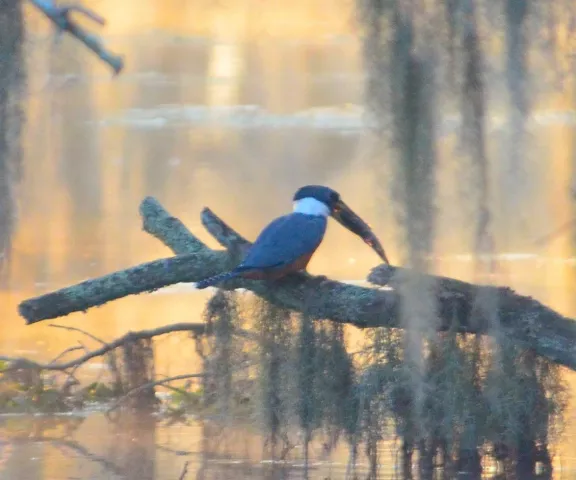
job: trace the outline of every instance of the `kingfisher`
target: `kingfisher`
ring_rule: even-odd
[[[289,274],[305,270],[311,258],[322,241],[327,227],[327,218],[331,216],[349,230],[362,238],[379,256],[388,265],[388,259],[379,241],[367,224],[342,201],[339,193],[328,187],[317,185],[307,185],[297,190],[293,197],[293,212],[276,218],[262,231],[246,253],[242,262],[232,270],[203,280],[196,283],[196,289],[203,289],[236,277],[258,280],[278,280]]]

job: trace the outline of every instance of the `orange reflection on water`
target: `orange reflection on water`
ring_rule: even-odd
[[[26,328],[15,310],[22,299],[169,254],[168,249],[142,231],[137,206],[146,195],[154,195],[208,244],[216,245],[200,225],[199,212],[208,205],[250,239],[272,218],[290,209],[293,190],[306,183],[327,183],[341,191],[346,202],[374,226],[393,262],[400,262],[405,249],[381,184],[389,166],[387,149],[374,158],[366,153],[360,106],[363,101],[363,68],[352,2],[300,0],[296,2],[243,0],[220,2],[98,0],[91,5],[110,21],[104,31],[110,48],[126,55],[127,67],[121,76],[111,80],[108,69],[68,37],[56,48],[46,41],[48,26],[33,11],[28,11],[30,87],[25,136],[24,178],[18,190],[19,216],[8,290],[0,292],[0,311],[3,319],[2,352],[47,361],[78,340],[78,334],[50,327],[50,321]],[[534,134],[538,152],[533,173],[539,189],[525,206],[535,230],[544,235],[575,215],[570,191],[575,153],[573,124],[552,121]],[[52,323],[78,326],[108,340],[127,332],[171,323],[200,321],[207,293],[161,293],[122,299],[83,314],[78,313]],[[564,314],[576,317],[572,230],[529,252],[540,258],[499,261],[498,276],[490,279],[534,296]],[[453,133],[440,140],[439,202],[438,273],[470,280],[474,278],[473,263],[455,255],[468,255],[469,225],[452,220],[460,204],[454,193],[461,179],[449,171],[456,141]],[[343,279],[362,279],[379,260],[362,242],[332,222],[327,237],[310,265],[310,270]],[[82,479],[99,470],[66,462],[44,444],[33,444],[9,454],[2,471],[25,478],[65,478],[80,467]],[[184,334],[160,338],[156,345],[157,373],[171,375],[199,371],[199,361]],[[117,433],[99,417],[87,418],[80,438],[112,456]],[[573,112],[573,94],[568,88],[563,95],[552,94],[539,99],[538,108]],[[150,451],[154,436],[173,435],[175,449],[199,439],[176,427],[144,436]],[[182,462],[173,462],[165,474],[177,479]],[[136,458],[123,436],[124,460]],[[568,454],[562,463],[565,468],[575,459]],[[566,432],[574,438],[574,421]],[[16,421],[15,430],[27,429]],[[352,339],[362,335],[351,329]]]

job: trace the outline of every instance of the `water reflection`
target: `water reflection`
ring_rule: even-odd
[[[337,130],[293,128],[237,130],[206,119],[200,124],[173,124],[162,109],[183,111],[182,104],[212,112],[227,106],[255,104],[266,113],[296,115],[302,108],[358,102],[362,79],[357,70],[357,44],[350,35],[346,41],[293,45],[280,41],[256,41],[220,25],[208,40],[141,33],[136,37],[119,36],[114,40],[131,61],[124,75],[113,81],[102,76],[99,63],[67,40],[58,49],[44,45],[37,37],[31,43],[31,89],[26,136],[25,180],[21,186],[20,219],[10,280],[11,287],[0,307],[11,327],[3,342],[6,353],[36,349],[39,356],[51,357],[71,339],[40,327],[26,330],[14,310],[20,298],[169,253],[164,247],[141,232],[137,209],[144,195],[155,195],[191,228],[205,236],[199,224],[199,210],[206,204],[233,221],[244,234],[253,237],[265,222],[289,208],[292,191],[305,182],[335,182],[350,168],[359,137],[343,135]],[[87,328],[115,335],[137,325],[143,327],[198,317],[203,304],[186,297],[126,299],[98,310],[80,321]],[[115,125],[108,120],[140,111],[157,111],[151,122],[160,122],[162,128],[140,128],[137,121]],[[329,237],[326,254],[316,260],[326,265],[334,245],[358,245],[352,236],[339,234],[337,226]],[[362,271],[353,264],[344,263],[341,274],[352,278]],[[338,118],[337,110],[325,112],[323,119]],[[74,315],[63,322],[78,322],[81,315]],[[365,252],[366,265],[375,261]],[[353,202],[361,208],[364,201],[360,198]],[[110,6],[106,16],[117,7]]]
[[[100,413],[80,415],[0,417],[0,478],[13,480],[94,478],[147,480],[179,478],[186,466],[186,478],[201,480],[238,478],[284,479],[303,478],[302,445],[295,445],[286,452],[283,460],[270,461],[261,437],[250,428],[230,425],[223,426],[209,419],[202,420],[190,417],[178,422],[167,421],[151,416],[136,416],[128,412],[110,418]],[[311,446],[310,479],[346,479],[349,457],[346,446],[340,444],[328,453],[321,442],[316,442]],[[399,472],[396,467],[396,443],[385,441],[380,446],[380,474],[383,479],[398,478]],[[559,449],[554,461],[555,479],[573,478],[575,471],[569,450]],[[364,479],[369,470],[369,464],[360,451],[355,473]],[[484,468],[485,478],[490,478],[495,472],[494,466],[486,464]]]
[[[0,418],[0,433],[2,437],[0,456],[0,478],[20,479],[53,478],[93,478],[149,480],[160,478],[179,478],[187,462],[187,478],[203,479],[254,478],[301,478],[303,470],[298,446],[281,462],[261,461],[263,444],[258,436],[243,428],[223,427],[209,421],[189,419],[184,423],[173,424],[148,416],[134,416],[126,412],[111,420],[98,412],[87,416],[61,416]],[[333,456],[321,455],[311,464],[310,473],[312,478],[344,478],[347,459],[345,449],[335,451]],[[357,473],[365,472],[366,466],[359,462]],[[393,474],[393,469],[384,468],[383,474]],[[323,446],[317,445],[314,451],[321,452]]]

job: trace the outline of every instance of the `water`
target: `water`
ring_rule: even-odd
[[[303,468],[302,461],[270,462],[254,462],[261,445],[256,436],[230,429],[220,432],[192,418],[185,424],[167,425],[152,418],[119,418],[115,424],[103,418],[101,414],[93,414],[87,417],[49,417],[29,419],[16,423],[13,418],[0,420],[3,437],[0,456],[1,478],[19,479],[48,478],[84,479],[88,478],[131,479],[179,478],[187,462],[187,478],[301,478]],[[320,478],[342,477],[346,469],[346,457],[342,455],[343,462],[326,458],[313,462],[310,468],[313,476]],[[225,442],[218,454],[203,455],[203,446],[225,438]],[[104,446],[98,437],[105,437],[109,443]],[[360,463],[357,471],[362,472],[366,468]],[[211,438],[206,439],[207,432]]]
[[[80,338],[78,334],[50,327],[50,323],[79,326],[108,340],[132,330],[183,321],[198,321],[208,293],[192,293],[181,286],[150,295],[123,299],[89,312],[26,328],[15,310],[21,299],[171,253],[142,231],[137,207],[144,196],[153,195],[211,246],[216,244],[200,226],[199,211],[208,205],[250,239],[270,218],[289,210],[292,191],[306,183],[328,183],[343,193],[343,198],[373,225],[393,260],[402,247],[396,244],[391,216],[385,212],[370,165],[362,111],[364,76],[351,2],[261,2],[238,2],[130,1],[100,1],[90,4],[109,20],[105,38],[110,49],[125,54],[127,67],[120,77],[112,79],[107,68],[69,38],[57,46],[50,43],[48,26],[34,11],[28,11],[29,98],[25,139],[24,179],[18,193],[19,217],[8,291],[1,292],[0,309],[4,323],[0,352],[48,361]],[[202,425],[192,418],[187,425],[128,418],[118,427],[99,413],[80,417],[3,417],[0,421],[0,478],[53,479],[84,478],[178,478],[185,461],[189,461],[188,479],[203,469],[215,478],[267,476],[271,466],[259,463],[259,443],[255,437],[251,451],[245,450],[244,430],[224,436],[234,454],[227,462],[205,458]],[[573,217],[571,168],[574,155],[574,113],[571,95],[553,92],[540,98],[532,129],[538,154],[530,173],[540,183],[527,209],[539,238]],[[573,245],[569,230],[523,257],[504,252],[499,277],[491,279],[532,295],[562,313],[576,317]],[[360,241],[334,224],[309,269],[340,279],[362,279],[378,260]],[[472,267],[466,252],[456,248],[461,232],[451,228],[456,186],[446,162],[440,181],[440,229],[436,270],[445,275],[472,280]],[[201,366],[185,335],[160,337],[156,344],[157,374],[170,375],[197,372]],[[569,454],[576,422],[570,422],[557,451],[565,454],[555,463],[558,479],[576,476],[576,458]],[[311,470],[313,478],[343,478],[347,454],[342,450]],[[441,128],[441,155],[452,158],[454,115],[448,110]],[[498,135],[502,121],[498,115],[490,118],[491,134]],[[297,461],[286,478],[301,478]],[[100,370],[97,361],[83,375],[90,377]],[[567,418],[574,419],[574,407],[570,407]]]

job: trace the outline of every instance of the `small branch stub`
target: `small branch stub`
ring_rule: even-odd
[[[75,22],[70,16],[74,12],[80,14],[98,24],[103,26],[106,22],[105,19],[93,11],[77,3],[57,5],[54,0],[30,0],[32,4],[44,14],[48,19],[52,21],[60,33],[67,32],[83,43],[88,48],[96,54],[99,58],[110,66],[116,75],[120,73],[124,66],[124,62],[121,57],[110,52],[105,48],[101,40],[95,35],[89,32]]]

